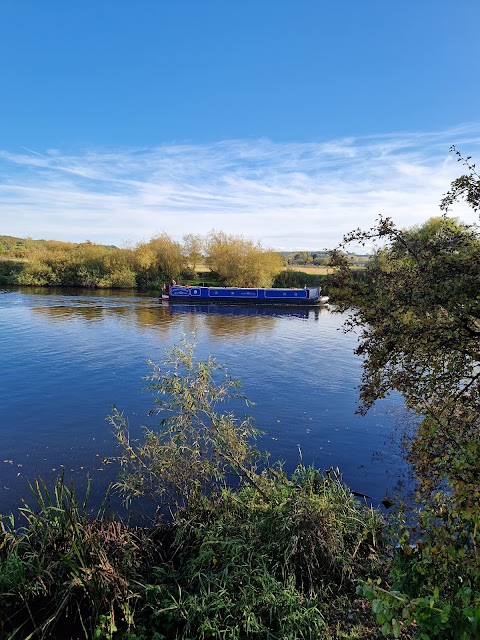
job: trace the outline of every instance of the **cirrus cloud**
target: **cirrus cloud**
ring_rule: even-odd
[[[39,150],[0,151],[0,233],[22,237],[51,238],[80,242],[86,239],[107,244],[142,241],[163,230],[179,241],[185,233],[206,233],[212,228],[246,236],[278,250],[319,249],[336,245],[345,233],[358,226],[369,227],[379,214],[391,216],[401,226],[411,226],[439,213],[438,203],[452,180],[464,171],[449,150],[453,143],[467,154],[477,157],[480,146],[480,122],[437,132],[407,132],[307,143],[276,143],[269,140],[230,140],[207,144],[165,144],[159,147],[130,149],[93,148],[71,152],[60,150]],[[478,216],[460,204],[454,213],[467,222],[478,221]]]

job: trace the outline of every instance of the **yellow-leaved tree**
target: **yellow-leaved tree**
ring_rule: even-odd
[[[239,235],[229,235],[224,232],[212,230],[206,240],[207,263],[211,270],[218,274],[219,278],[227,285],[241,287],[270,287],[275,277],[283,268],[283,261],[280,254],[272,250],[263,248],[260,243],[256,243]]]

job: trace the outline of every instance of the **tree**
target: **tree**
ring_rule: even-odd
[[[184,265],[184,258],[181,245],[170,238],[166,232],[154,237],[147,243],[141,243],[137,245],[135,252],[137,260],[137,268],[145,280],[158,286],[161,280],[169,280],[178,277]]]
[[[155,254],[156,258],[156,264],[159,270],[167,280],[174,278],[180,273],[184,264],[184,259],[181,247],[179,243],[171,239],[166,233],[163,233],[151,239],[148,244]]]
[[[378,400],[396,389],[403,395],[407,407],[418,415],[418,422],[408,446],[408,455],[418,478],[417,507],[412,525],[397,526],[396,533],[400,548],[395,556],[389,583],[384,588],[373,582],[360,584],[358,592],[372,599],[372,608],[385,634],[399,636],[401,627],[399,620],[408,623],[415,621],[421,637],[468,640],[479,635],[480,629],[480,236],[477,226],[468,226],[444,215],[408,230],[399,229],[389,218],[383,218],[369,231],[356,230],[345,237],[341,247],[332,253],[332,261],[338,267],[334,276],[340,311],[350,311],[346,329],[359,332],[359,345],[356,352],[364,358],[359,411],[364,413]],[[468,174],[454,181],[440,206],[446,211],[457,199],[465,199],[476,212],[480,207],[480,181],[467,157]],[[348,258],[342,251],[351,241],[363,243],[377,241],[381,243],[361,274],[351,271]]]
[[[387,244],[379,249],[359,276],[351,272],[348,258],[340,252],[334,252],[333,261],[340,269],[335,277],[345,296],[339,300],[341,310],[351,310],[347,327],[361,331],[357,354],[365,357],[360,391],[360,410],[363,414],[379,399],[396,390],[403,394],[408,408],[423,417],[415,437],[410,456],[426,488],[431,489],[447,478],[463,494],[480,479],[480,453],[478,433],[480,409],[480,237],[477,230],[447,217],[437,217],[418,228],[399,230],[389,218],[381,218],[375,227],[366,232],[358,230],[346,236],[343,247],[351,241],[363,242],[381,239]]]
[[[299,255],[299,262],[300,262],[306,265],[307,264],[309,259],[309,255],[308,251],[301,251]]]
[[[190,233],[183,236],[183,254],[187,261],[190,268],[195,271],[197,263],[201,260],[205,244],[205,239],[202,235]]]
[[[211,269],[219,275],[220,279],[230,286],[245,287],[271,287],[274,277],[283,269],[283,261],[280,255],[272,250],[265,249],[259,244],[238,235],[229,235],[223,232],[211,231],[207,239],[207,263]]]
[[[457,157],[457,161],[467,167],[467,173],[461,176],[452,182],[451,188],[444,196],[441,203],[441,209],[446,212],[454,202],[463,199],[471,206],[474,211],[479,211],[480,207],[480,177],[476,169],[476,165],[471,162],[471,156],[464,158],[454,145],[450,149]]]

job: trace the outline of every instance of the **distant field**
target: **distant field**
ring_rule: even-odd
[[[290,265],[284,269],[290,269],[290,270],[309,274],[320,275],[326,275],[332,272],[332,268],[327,266],[322,265],[318,266],[312,265]]]
[[[288,269],[309,274],[320,275],[325,275],[332,272],[332,268],[325,266],[318,266],[310,265],[306,266],[300,265],[290,265],[284,269]],[[209,268],[206,264],[202,263],[198,263],[195,268],[196,272],[208,272]]]
[[[306,266],[302,265],[290,265],[284,268],[309,274],[320,275],[325,275],[333,273],[334,268],[326,266],[316,266],[310,265]],[[354,270],[358,269],[362,269],[365,267],[354,265],[350,268]]]
[[[0,255],[0,262],[14,262],[18,263],[22,262],[25,263],[29,262],[28,258],[21,258],[6,256]]]

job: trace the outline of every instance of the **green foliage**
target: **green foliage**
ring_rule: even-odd
[[[13,247],[11,243],[0,266],[0,283],[27,286],[65,286],[95,288],[134,288],[136,281],[136,276],[133,252],[129,249],[121,249],[88,243],[76,244],[53,241],[30,241]]]
[[[223,540],[242,541],[247,544],[249,553],[256,549],[260,559],[268,559],[271,571],[279,579],[287,577],[304,594],[313,594],[332,589],[352,592],[357,576],[378,571],[381,563],[378,553],[383,544],[382,533],[383,522],[380,514],[361,505],[342,482],[339,472],[331,471],[325,475],[314,469],[299,466],[290,479],[280,469],[270,468],[259,475],[255,484],[244,485],[237,492],[225,491],[214,504],[214,521],[205,509],[199,509],[196,518],[192,511],[185,515],[180,513],[176,521],[180,545],[188,547],[192,542],[200,545],[210,559],[224,557]]]
[[[194,345],[184,341],[167,353],[164,367],[152,366],[148,388],[154,395],[154,409],[150,412],[161,417],[159,431],[145,430],[142,442],[132,444],[124,416],[116,410],[111,418],[121,450],[120,462],[124,471],[117,486],[127,498],[150,496],[159,504],[170,504],[175,533],[174,560],[155,569],[144,591],[151,622],[150,630],[180,638],[247,638],[252,636],[275,638],[316,638],[326,626],[322,612],[334,594],[353,594],[357,577],[380,574],[384,569],[382,519],[379,513],[360,504],[342,482],[339,473],[332,470],[326,475],[300,466],[290,479],[278,468],[256,469],[260,457],[250,443],[256,433],[248,420],[237,421],[232,414],[220,411],[226,401],[239,395],[237,385],[213,359],[198,363],[194,357]],[[241,480],[237,489],[226,489],[225,478],[232,471]]]
[[[382,625],[385,635],[397,636],[399,629],[414,622],[419,630],[422,637],[441,640],[469,640],[480,635],[480,514],[459,511],[455,498],[443,492],[437,492],[423,508],[415,512],[411,523],[406,522],[397,529],[399,545],[394,558],[389,583],[383,587],[380,582],[370,580],[359,585],[358,593],[370,599],[378,623]]]
[[[395,557],[389,581],[383,586],[371,581],[360,586],[360,593],[372,599],[372,607],[385,634],[398,637],[403,624],[415,622],[423,639],[467,639],[480,636],[480,340],[480,236],[477,228],[444,216],[431,219],[423,226],[401,231],[387,217],[367,232],[358,230],[345,237],[345,243],[381,240],[382,245],[368,263],[361,277],[353,276],[343,251],[334,252],[332,259],[339,268],[335,276],[341,310],[351,310],[347,329],[359,330],[361,338],[357,353],[364,357],[364,370],[360,392],[361,412],[365,412],[380,398],[395,390],[401,391],[408,408],[418,414],[418,422],[408,443],[408,456],[416,473],[418,487],[412,522],[397,532],[401,546]],[[464,198],[476,211],[480,208],[478,176],[467,158],[470,174],[455,181],[442,202],[444,210],[458,198]]]
[[[207,263],[212,271],[227,285],[241,287],[270,287],[276,275],[283,270],[283,261],[279,253],[269,250],[263,249],[259,243],[255,243],[240,236],[230,235],[220,232],[212,231],[206,239]]]
[[[51,267],[47,264],[41,262],[33,261],[26,265],[17,278],[17,284],[29,286],[44,286],[48,284],[57,284],[57,279]]]
[[[149,383],[147,389],[154,395],[154,406],[150,414],[160,417],[159,430],[144,429],[143,442],[132,443],[128,424],[123,414],[116,409],[110,418],[121,452],[119,460],[123,471],[118,486],[128,503],[133,496],[148,497],[174,508],[190,504],[223,484],[227,475],[232,473],[247,481],[254,481],[254,466],[259,459],[259,454],[250,443],[257,433],[248,418],[238,421],[231,411],[220,411],[230,399],[240,398],[248,402],[239,391],[239,383],[231,378],[225,368],[217,364],[213,357],[202,363],[194,360],[194,345],[184,340],[167,352],[163,368],[151,362],[151,373],[145,378]]]
[[[183,235],[183,254],[187,261],[188,267],[195,272],[197,263],[202,259],[205,246],[205,238],[198,234],[191,233]]]
[[[341,309],[352,308],[350,327],[362,327],[361,340],[357,353],[365,358],[361,388],[362,412],[367,410],[378,399],[395,389],[401,392],[409,408],[424,417],[413,441],[411,459],[427,492],[448,478],[452,486],[480,508],[476,488],[480,479],[479,457],[480,376],[478,367],[480,362],[480,238],[476,230],[446,218],[436,218],[419,228],[403,231],[397,229],[389,219],[382,220],[371,232],[354,232],[346,240],[381,238],[390,242],[369,261],[362,280],[348,278],[343,263],[341,276],[348,280]]]
[[[177,512],[171,525],[157,524],[146,530],[136,529],[101,517],[89,518],[86,512],[86,499],[80,506],[73,492],[57,479],[52,497],[42,482],[34,486],[36,509],[26,506],[21,510],[27,524],[20,530],[15,529],[13,519],[3,519],[0,538],[0,631],[2,637],[69,638],[121,638],[135,640],[178,638],[241,639],[260,637],[275,639],[325,637],[326,619],[343,597],[351,598],[357,578],[383,573],[382,515],[358,502],[342,482],[338,472],[323,473],[300,466],[290,479],[279,469],[269,469],[258,475],[255,482],[219,491],[193,502]]]
[[[13,519],[3,520],[0,535],[0,630],[2,637],[21,638],[30,637],[47,638],[78,634],[85,637],[94,637],[95,627],[103,629],[101,637],[112,637],[118,622],[127,627],[132,624],[135,593],[130,586],[130,580],[139,564],[140,538],[124,528],[123,524],[98,517],[94,519],[87,516],[87,498],[79,505],[74,489],[68,489],[61,478],[56,481],[51,495],[43,482],[37,481],[32,488],[36,504],[35,509],[26,504],[20,511],[26,523],[20,531],[15,530]],[[145,545],[142,550],[144,554],[148,551]]]
[[[168,630],[170,637],[187,638],[313,638],[321,637],[326,625],[323,611],[328,615],[328,604],[342,594],[354,592],[355,577],[379,571],[382,521],[379,514],[358,503],[336,474],[325,476],[314,470],[299,467],[290,480],[281,470],[265,471],[254,484],[243,485],[239,490],[229,489],[176,513],[175,519],[176,547],[178,554],[170,567],[164,565],[154,571],[155,578],[145,590],[155,629]]]
[[[467,169],[467,173],[454,180],[449,191],[444,196],[441,203],[441,210],[448,211],[453,204],[459,200],[463,200],[475,211],[480,211],[480,177],[476,170],[476,166],[471,161],[471,156],[464,158],[454,145],[450,149],[457,157],[457,161],[462,163]]]
[[[323,279],[321,275],[309,274],[291,269],[287,268],[276,275],[273,284],[274,287],[285,288],[303,288],[305,285],[310,286],[318,286]]]
[[[95,244],[89,241],[79,244],[48,240],[35,240],[0,236],[0,284],[16,284],[26,286],[61,286],[95,288],[137,288],[141,290],[160,290],[163,284],[175,280],[185,282],[211,281],[214,286],[224,285],[261,287],[280,286],[318,286],[318,276],[307,274],[281,276],[285,261],[280,253],[264,248],[259,244],[239,236],[213,231],[207,235],[185,234],[182,245],[163,233],[133,247],[120,248]],[[201,261],[207,263],[210,269],[207,273],[197,274],[197,266]]]
[[[23,262],[16,260],[6,260],[0,259],[0,285],[13,285],[17,283],[19,275],[21,274],[24,267],[25,266]]]
[[[139,244],[135,249],[98,245],[88,241],[81,244],[77,244],[54,241],[24,241],[20,239],[6,243],[0,275],[0,283],[30,286],[64,286],[94,288],[161,288],[161,282],[178,276],[184,265],[184,261],[179,244],[172,241],[165,233],[145,243]],[[14,259],[16,267],[12,268]]]
[[[380,587],[380,582],[369,581],[358,585],[357,594],[368,598],[372,604],[372,613],[374,614],[384,636],[399,638],[403,628],[414,624],[421,629],[419,637],[422,640],[430,640],[434,638],[441,638],[445,640],[468,640],[473,636],[461,634],[450,635],[446,628],[449,615],[449,604],[444,608],[440,607],[438,601],[438,589],[435,589],[432,596],[423,598],[411,598],[392,589],[387,590]]]
[[[185,259],[182,252],[182,248],[180,244],[174,241],[165,233],[152,238],[148,243],[142,243],[138,244],[135,250],[135,256],[137,276],[137,284],[142,288],[154,288],[161,289],[162,282],[169,281],[178,276],[185,265]]]

